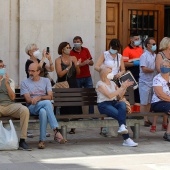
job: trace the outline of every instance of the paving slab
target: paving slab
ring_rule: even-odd
[[[14,151],[0,151],[0,170],[18,170],[22,169],[27,170],[27,169],[32,170],[56,169],[67,170],[72,169],[70,170],[96,169],[109,170],[113,169],[122,170],[158,170],[156,169],[163,170],[170,169],[170,142],[164,141],[162,137],[165,131],[161,131],[161,124],[162,118],[159,118],[157,128],[157,132],[153,133],[149,132],[149,127],[141,126],[141,138],[137,141],[140,145],[137,147],[126,147],[122,146],[123,139],[120,135],[113,137],[104,137],[100,135],[100,128],[76,129],[76,134],[67,134],[68,140],[67,144],[59,144],[53,140],[53,132],[49,130],[51,137],[47,138],[46,144],[46,148],[43,150],[39,150],[37,146],[39,139],[39,131],[32,131],[36,137],[32,138],[28,138],[27,141],[33,149],[32,151],[22,151],[18,150]],[[128,129],[132,138],[133,135],[129,127]],[[117,130],[115,127],[114,129],[115,133]]]

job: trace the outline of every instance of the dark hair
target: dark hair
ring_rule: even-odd
[[[58,48],[58,54],[61,55],[62,53],[63,48],[67,46],[67,45],[71,45],[67,42],[64,42],[60,43],[60,44]]]
[[[154,38],[150,37],[148,38],[144,41],[145,48],[146,47],[147,49],[147,44],[151,43],[150,42],[150,40],[154,40]]]
[[[3,63],[3,60],[0,60],[0,63]]]
[[[109,44],[109,49],[111,46],[112,49],[117,50],[119,51],[121,47],[120,41],[117,39],[112,39]]]
[[[135,31],[134,31],[130,33],[130,36],[131,38],[135,36],[140,36],[138,35],[140,34]]]
[[[73,42],[74,40],[78,40],[78,39],[82,42],[83,42],[81,37],[80,36],[76,36],[73,38]]]
[[[38,65],[37,67],[37,71],[41,71],[42,70],[41,66]]]

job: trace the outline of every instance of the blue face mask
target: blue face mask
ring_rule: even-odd
[[[162,74],[166,74],[170,72],[170,68],[168,68],[163,66],[159,68],[161,69],[160,70]]]
[[[115,50],[114,50],[110,48],[110,50],[109,50],[111,54],[115,54],[119,51]]]
[[[139,46],[141,43],[141,41],[139,40],[135,41],[134,40],[134,45],[137,46]]]
[[[152,52],[156,51],[157,47],[156,45],[152,45],[151,50]]]
[[[1,76],[5,75],[6,71],[5,68],[1,68],[0,71],[0,76]]]

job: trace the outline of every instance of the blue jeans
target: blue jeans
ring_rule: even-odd
[[[39,116],[40,124],[40,139],[41,141],[45,141],[46,139],[46,133],[47,123],[49,122],[51,129],[54,129],[58,127],[58,123],[55,116],[54,115],[52,104],[50,100],[42,100],[44,101],[40,101],[35,105],[30,105],[28,108],[30,112],[30,115],[37,115]]]
[[[80,78],[75,79],[77,80],[78,89],[79,88],[84,88],[82,87],[87,88],[93,88],[93,84],[91,76],[90,77]],[[92,114],[94,113],[94,106],[89,106],[89,113]]]
[[[119,102],[115,100],[111,101],[106,101],[99,103],[98,104],[98,109],[100,113],[100,114],[104,114],[108,115],[108,116],[113,118],[117,120],[118,120],[119,126],[123,125],[122,124],[126,125],[126,104],[123,102]],[[125,140],[129,138],[129,134],[124,134],[122,135],[124,139]]]
[[[158,102],[152,103],[151,106],[151,110],[155,112],[165,112],[167,115],[169,111],[170,113],[170,102],[164,101],[160,101]]]

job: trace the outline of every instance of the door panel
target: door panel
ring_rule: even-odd
[[[158,44],[164,35],[164,7],[163,5],[147,4],[133,4],[123,3],[123,48],[125,48],[130,41],[130,34],[136,33],[139,35],[141,35],[143,41],[148,37],[154,37]]]
[[[111,39],[119,37],[118,36],[118,4],[112,3],[107,3],[106,6],[106,49],[108,49],[109,43]]]

